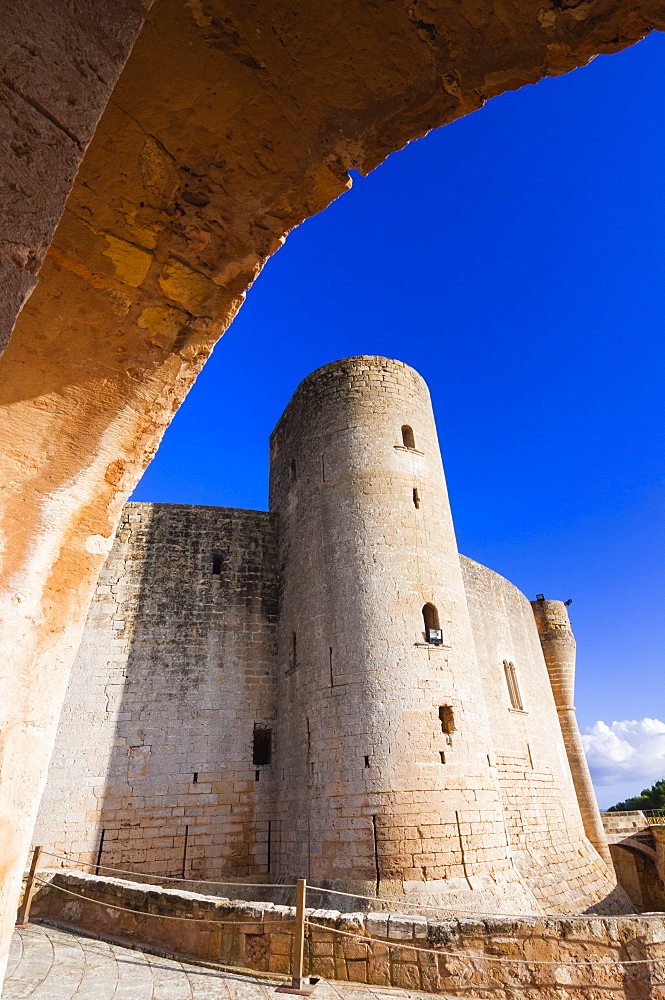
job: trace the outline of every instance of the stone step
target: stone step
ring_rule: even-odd
[[[90,939],[80,939],[83,951],[85,963],[84,974],[75,996],[74,1000],[114,1000],[119,979],[118,964],[110,945],[102,941]]]
[[[30,1000],[73,1000],[84,977],[85,965],[83,946],[84,939],[67,934],[49,927],[41,927],[47,937],[53,950],[52,964],[47,977],[29,994]]]
[[[44,925],[29,925],[17,929],[12,947],[12,964],[1,995],[3,1000],[275,1000],[274,983],[270,977],[256,978],[240,970],[209,968],[147,954],[141,951],[71,933]],[[319,984],[312,1000],[442,1000],[416,991],[325,981]],[[471,992],[466,1000],[475,1000]]]
[[[153,980],[153,1000],[193,1000],[188,977],[181,963],[173,960],[150,955],[144,955],[151,969]]]
[[[11,977],[6,978],[2,993],[2,1000],[27,1000],[47,977],[51,969],[53,961],[53,948],[49,939],[42,929],[35,925],[29,925],[16,930],[22,942],[22,956]]]
[[[268,1000],[266,988],[260,983],[256,981],[248,981],[246,977],[231,974],[225,976],[225,982],[229,995],[230,1000],[263,1000]],[[274,993],[269,1000],[275,1000]]]
[[[113,1000],[152,1000],[153,994],[153,979],[151,969],[144,954],[139,951],[130,950],[111,943],[110,947],[117,964],[118,980],[116,991]]]
[[[231,1000],[227,982],[228,977],[226,972],[221,974],[215,970],[188,965],[187,969],[193,1000],[220,1000],[220,998]],[[277,1000],[274,994],[271,1000]]]

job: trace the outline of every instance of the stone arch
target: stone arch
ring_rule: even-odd
[[[421,612],[423,620],[426,638],[428,635],[430,630],[440,628],[438,608],[433,603],[428,602],[423,605]]]
[[[615,846],[620,847],[626,850],[636,852],[645,856],[655,863],[656,859],[656,853],[655,849],[635,838],[630,837],[617,843]]]
[[[350,1],[240,4],[234,0],[156,1],[95,132],[95,124],[142,17],[142,5],[125,0],[127,22],[115,5],[114,20],[127,25],[123,38],[83,14],[77,43],[59,27],[44,60],[24,69],[20,38],[3,47],[21,72],[8,91],[14,132],[40,163],[30,196],[9,201],[13,214],[0,238],[0,265],[7,276],[3,323],[7,331],[33,283],[84,150],[89,145],[33,294],[20,317],[3,361],[0,401],[4,407],[1,478],[5,487],[0,529],[6,539],[3,654],[14,669],[0,696],[7,736],[0,758],[8,789],[0,800],[5,856],[0,882],[6,939],[71,662],[81,633],[87,604],[126,498],[159,444],[165,428],[262,265],[294,226],[321,210],[349,187],[349,169],[366,173],[410,140],[476,109],[491,96],[582,65],[599,52],[615,52],[665,24],[662,8],[648,0],[629,6],[618,0],[599,0],[595,5],[482,7],[464,12],[448,0],[426,6]],[[99,84],[86,119],[74,80],[84,62]],[[17,16],[6,23],[21,31],[26,19]],[[71,116],[69,97],[81,113]]]

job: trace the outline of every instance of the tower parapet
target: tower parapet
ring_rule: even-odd
[[[586,836],[607,864],[613,865],[607,843],[575,714],[574,691],[576,656],[576,643],[565,604],[561,601],[540,599],[531,602],[556,705],[569,764]]]

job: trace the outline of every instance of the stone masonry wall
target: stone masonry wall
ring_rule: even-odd
[[[512,584],[471,560],[459,559],[428,391],[419,375],[402,363],[381,358],[355,358],[324,367],[300,386],[272,438],[271,513],[176,505],[128,504],[96,590],[66,700],[34,839],[52,853],[154,876],[282,881],[302,876],[344,890],[496,912],[623,912],[631,907],[584,836],[549,682],[529,601]],[[437,606],[444,645],[427,642],[422,610],[427,601]],[[503,661],[515,663],[524,703],[522,711],[510,705]],[[271,731],[270,763],[253,762],[254,728]],[[410,425],[416,446],[403,444],[402,426]]]
[[[341,913],[335,909],[306,909],[305,975],[420,990],[450,996],[493,1000],[602,1000],[664,1000],[665,990],[665,917],[463,917],[433,918],[397,912]],[[97,936],[173,954],[280,974],[289,974],[294,908],[266,903],[246,903],[76,873],[56,874],[51,885],[40,890],[33,903],[32,918],[93,933]],[[56,885],[95,901],[88,902],[61,892]],[[112,910],[99,902],[129,909]],[[311,892],[314,906],[321,893]]]
[[[278,514],[281,576],[278,664],[279,701],[290,708],[280,716],[280,740],[294,752],[282,762],[284,787],[280,796],[281,876],[303,874],[341,890],[476,907],[483,904],[505,912],[536,908],[532,895],[525,891],[508,853],[497,775],[487,759],[492,748],[430,396],[423,378],[403,362],[371,356],[338,360],[311,374],[297,389],[271,437],[271,509]],[[427,641],[422,607],[434,605],[443,631],[443,646]]]
[[[609,912],[632,909],[617,886],[613,871],[602,861],[585,836],[547,670],[531,606],[527,598],[508,580],[471,559],[460,557],[494,747],[493,765],[500,785],[508,837],[514,862],[537,899],[552,912],[583,910],[595,902],[595,908]],[[503,662],[514,664],[522,702],[522,710],[512,706]]]
[[[68,690],[34,840],[48,849],[87,862],[96,860],[103,830],[102,863],[149,873],[238,878],[268,873],[272,789],[270,765],[255,767],[252,762],[254,724],[271,729],[275,713],[272,668],[275,651],[276,592],[275,521],[269,513],[208,507],[131,503],[125,508],[114,546],[100,576]]]

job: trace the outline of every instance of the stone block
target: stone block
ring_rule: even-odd
[[[391,984],[396,987],[409,990],[417,990],[421,989],[421,983],[419,967],[415,962],[411,963],[406,963],[398,962],[391,965]]]

